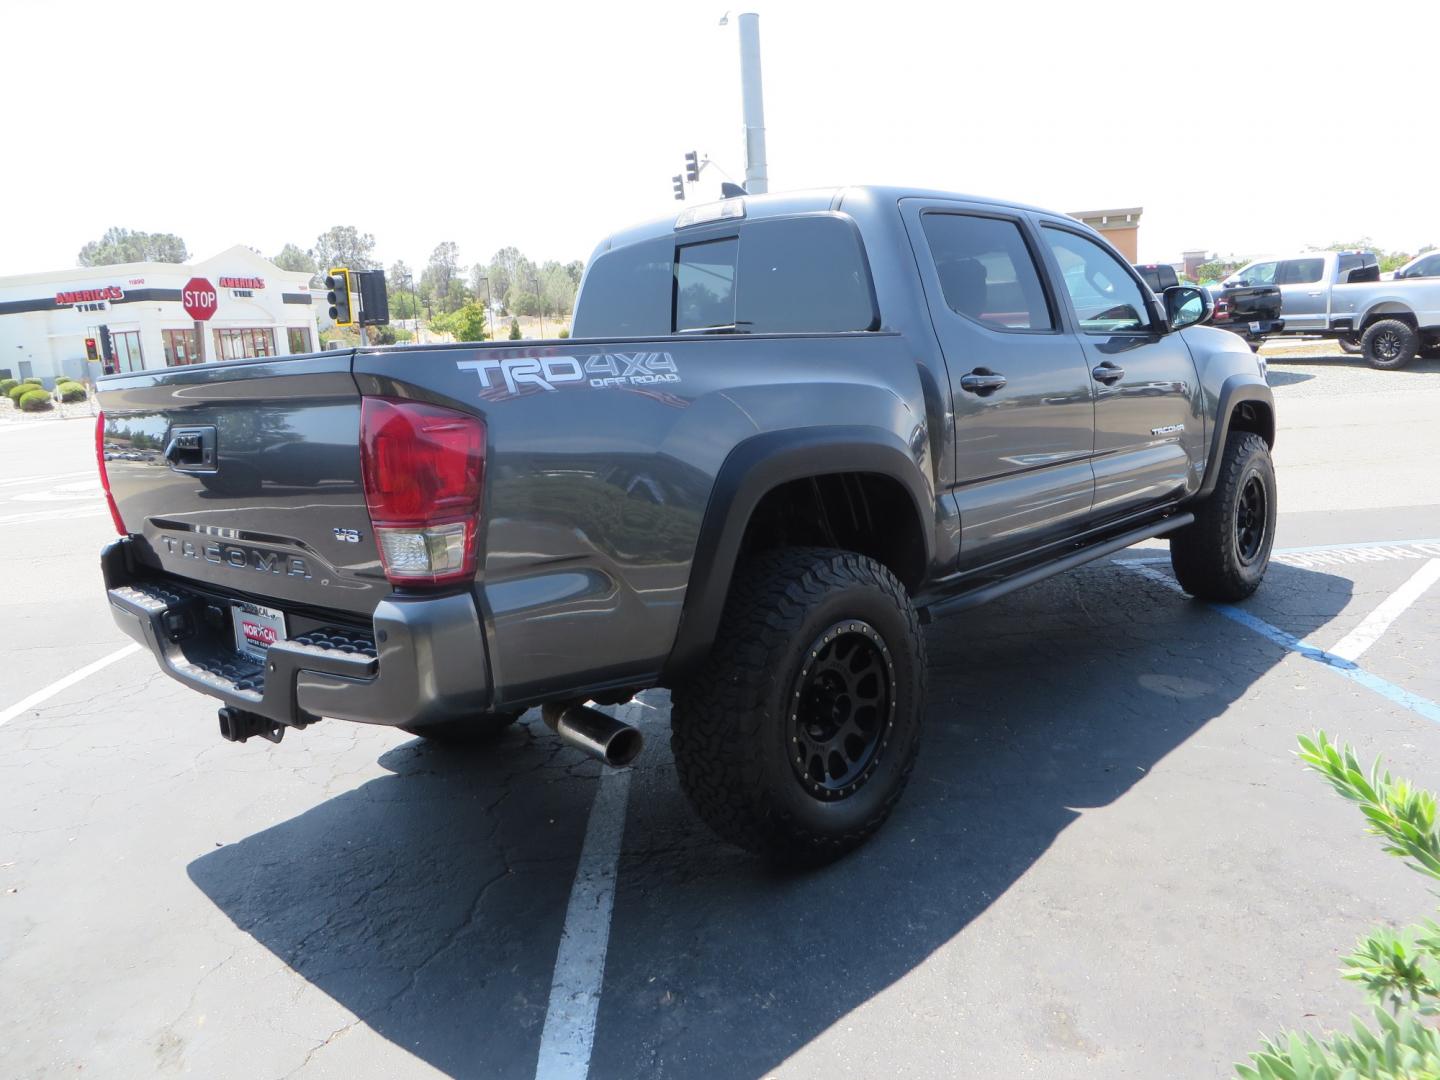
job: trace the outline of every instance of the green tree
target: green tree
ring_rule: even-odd
[[[310,253],[322,271],[335,267],[346,267],[352,269],[366,270],[375,268],[374,254],[375,240],[372,234],[361,233],[353,226],[337,226],[331,228],[317,238],[315,246]]]
[[[301,249],[293,243],[286,243],[279,254],[269,260],[283,270],[294,272],[309,272],[313,277],[318,271],[318,266],[312,253],[306,250]]]
[[[487,272],[490,282],[493,296],[498,299],[502,306],[506,304],[516,277],[517,268],[524,257],[516,247],[503,247],[493,255],[489,263]]]
[[[429,294],[440,311],[447,313],[461,309],[469,300],[469,291],[459,273],[459,245],[451,239],[437,244],[429,262],[419,280],[429,285]]]
[[[85,244],[77,255],[79,265],[87,267],[146,261],[184,263],[189,257],[185,243],[178,235],[167,233],[147,233],[112,226],[100,239]]]
[[[1397,931],[1382,926],[1361,939],[1354,952],[1343,960],[1344,979],[1361,984],[1370,1000],[1375,1023],[1374,1029],[1354,1018],[1351,1032],[1336,1032],[1324,1040],[1294,1032],[1264,1041],[1261,1050],[1250,1054],[1250,1065],[1236,1065],[1237,1074],[1245,1080],[1424,1080],[1440,1076],[1440,1032],[1431,1025],[1440,1011],[1440,924],[1430,920]],[[1402,858],[1414,870],[1440,881],[1440,836],[1434,795],[1382,770],[1378,759],[1366,775],[1351,746],[1337,747],[1321,731],[1312,738],[1299,737],[1301,760],[1328,782],[1340,796],[1357,804],[1373,834],[1380,838],[1384,851]]]
[[[1196,270],[1196,277],[1200,283],[1207,283],[1216,282],[1228,276],[1246,263],[1232,259],[1215,260],[1201,264]]]
[[[509,340],[520,340],[522,336],[520,328],[517,319],[512,318],[509,333]]]
[[[573,278],[569,269],[556,261],[548,261],[539,270],[541,313],[568,316],[573,307],[578,281]]]
[[[418,318],[420,308],[413,275],[407,264],[402,260],[396,260],[386,272],[386,286],[391,318],[409,320]]]
[[[486,341],[485,325],[486,324],[484,306],[472,300],[453,312],[438,317],[433,324],[434,328],[452,334],[456,341]]]

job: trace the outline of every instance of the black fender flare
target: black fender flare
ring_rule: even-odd
[[[674,644],[663,673],[663,681],[670,685],[704,659],[716,636],[744,534],[755,509],[767,492],[788,481],[830,474],[859,472],[883,475],[899,482],[910,496],[924,544],[925,564],[928,568],[934,556],[934,486],[900,436],[882,428],[857,425],[815,427],[768,432],[744,440],[732,449],[718,471],[709,497],[689,575],[683,611]]]
[[[1270,418],[1270,432],[1266,442],[1273,447],[1275,439],[1274,419],[1275,415],[1273,394],[1268,384],[1258,374],[1236,373],[1224,380],[1218,395],[1214,426],[1203,479],[1195,498],[1208,498],[1217,484],[1225,445],[1229,433],[1231,421],[1237,407],[1247,402],[1253,402],[1263,407]]]

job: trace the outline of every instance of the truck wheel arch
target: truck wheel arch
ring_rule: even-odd
[[[886,522],[894,525],[893,533],[914,549],[894,572],[913,591],[933,558],[934,538],[926,523],[933,520],[934,492],[929,479],[899,437],[882,428],[859,426],[831,426],[767,432],[745,440],[732,449],[717,474],[706,509],[689,576],[683,613],[662,682],[674,682],[704,658],[714,640],[734,573],[755,514],[768,499],[790,484],[836,477],[871,477],[887,486],[901,506],[907,505],[914,521]]]
[[[1375,322],[1386,319],[1395,319],[1408,324],[1418,330],[1419,325],[1417,317],[1412,309],[1402,302],[1390,300],[1377,303],[1367,310],[1359,324],[1358,332],[1361,333]]]
[[[1217,484],[1223,452],[1229,433],[1233,430],[1251,431],[1261,436],[1273,450],[1276,437],[1273,395],[1267,383],[1256,377],[1244,374],[1235,374],[1226,379],[1220,389],[1204,476],[1196,498],[1204,498],[1211,494]]]

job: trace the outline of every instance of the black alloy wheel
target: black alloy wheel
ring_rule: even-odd
[[[1251,472],[1246,478],[1240,494],[1235,519],[1237,553],[1242,564],[1248,566],[1253,564],[1265,547],[1268,525],[1267,508],[1268,498],[1264,481],[1258,472]]]
[[[871,776],[893,721],[895,674],[888,647],[869,623],[853,621],[834,624],[809,646],[809,658],[796,680],[790,723],[793,770],[810,794],[823,799],[841,799],[857,791]]]

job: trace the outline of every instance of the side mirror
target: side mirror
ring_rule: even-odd
[[[1164,303],[1168,325],[1171,330],[1179,330],[1192,325],[1209,321],[1214,312],[1214,305],[1208,290],[1186,286],[1172,286],[1164,291]]]

